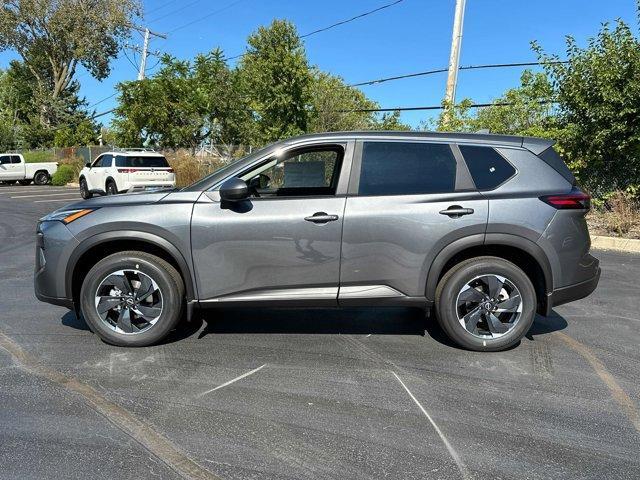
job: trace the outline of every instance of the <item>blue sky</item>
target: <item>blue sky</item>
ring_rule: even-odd
[[[443,67],[448,63],[455,0],[405,0],[397,5],[361,19],[308,38],[306,48],[310,63],[339,76],[351,83]],[[597,32],[602,22],[622,18],[636,29],[635,0],[468,0],[460,65],[536,61],[529,42],[537,39],[547,51],[563,55],[565,35],[573,35],[582,44]],[[219,46],[230,56],[243,52],[247,36],[259,26],[268,24],[275,18],[287,19],[295,23],[303,34],[383,5],[391,0],[268,0],[187,0],[183,1],[145,0],[145,25],[159,32],[169,32],[190,22],[194,23],[169,34],[168,40],[153,39],[151,48],[182,58],[188,58]],[[365,93],[385,107],[439,105],[443,96],[446,73],[363,87]],[[488,102],[510,87],[518,85],[521,68],[460,72],[457,99],[469,97],[478,102]],[[91,105],[110,95],[119,81],[136,79],[137,72],[125,57],[121,56],[113,64],[112,76],[100,83],[81,70],[79,76],[83,93]],[[428,112],[407,112],[402,115],[403,120],[414,126],[436,114]],[[95,106],[97,112],[108,110],[117,103],[114,97]],[[0,67],[5,67],[14,54],[6,52],[0,54]],[[135,33],[130,43],[142,44],[140,35]],[[152,56],[147,64],[152,68],[157,60]]]

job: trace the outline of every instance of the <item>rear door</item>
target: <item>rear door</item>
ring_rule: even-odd
[[[475,235],[481,242],[485,233],[488,215],[488,201],[477,192],[457,147],[444,143],[422,141],[366,140],[357,143],[345,212],[340,281],[339,303],[345,305],[367,304],[370,297],[386,297],[404,300],[408,297],[415,297],[416,301],[424,300],[428,271],[434,258],[444,247],[461,238]]]

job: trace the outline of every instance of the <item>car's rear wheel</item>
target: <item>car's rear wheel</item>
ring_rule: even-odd
[[[85,178],[81,178],[79,182],[80,192],[82,198],[84,199],[88,199],[92,198],[93,195],[88,188],[87,182]]]
[[[27,186],[31,184],[32,181],[30,180],[22,180],[18,181],[18,183],[23,186]]]
[[[109,195],[114,195],[118,194],[118,190],[115,182],[111,181],[108,181],[106,185],[106,194]]]
[[[82,285],[80,297],[81,310],[91,330],[108,343],[121,346],[147,346],[161,341],[179,321],[183,304],[184,290],[182,279],[174,267],[163,259],[144,252],[128,251],[113,254],[99,261],[87,274]]]
[[[523,271],[511,262],[497,257],[478,257],[460,263],[447,272],[440,281],[436,293],[436,313],[439,323],[450,338],[462,347],[479,351],[497,351],[509,348],[521,340],[533,323],[536,309],[536,293],[531,281]]]
[[[33,180],[36,185],[45,185],[49,183],[50,179],[50,177],[48,173],[44,171],[38,171],[34,176],[34,180]]]

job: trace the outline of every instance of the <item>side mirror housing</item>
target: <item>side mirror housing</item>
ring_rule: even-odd
[[[92,163],[88,162],[86,164],[85,162],[85,167],[90,168],[91,168],[91,164]]]
[[[248,184],[243,180],[236,177],[229,179],[222,184],[219,190],[220,196],[222,201],[237,202],[249,198],[250,194]]]

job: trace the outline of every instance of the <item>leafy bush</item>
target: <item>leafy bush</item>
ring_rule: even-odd
[[[167,159],[174,171],[176,176],[176,187],[183,187],[193,183],[216,170],[226,164],[227,162],[221,158],[215,157],[197,158],[189,155],[179,154],[173,157],[169,156]]]
[[[72,181],[73,181],[76,176],[76,168],[71,164],[61,164],[53,175],[52,178],[52,185],[57,186],[63,186]]]

